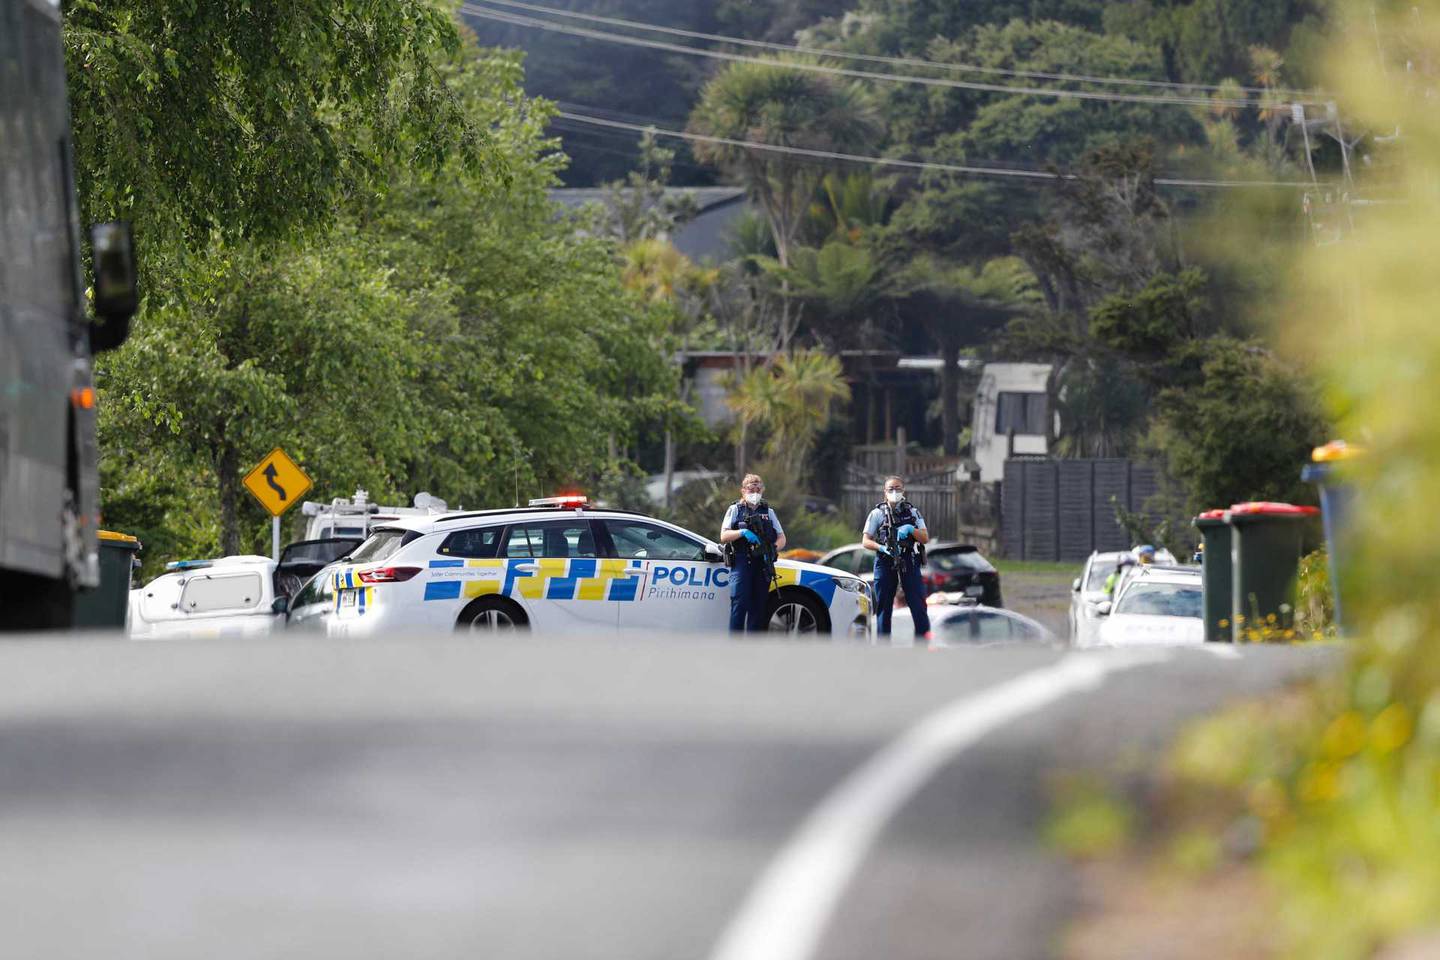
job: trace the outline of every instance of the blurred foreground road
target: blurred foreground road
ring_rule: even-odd
[[[0,646],[0,936],[7,956],[61,958],[446,958],[572,960],[1035,958],[1049,955],[1074,899],[1073,876],[1039,844],[1047,773],[1153,754],[1187,717],[1337,664],[1336,650],[1288,648],[1171,652],[1143,665],[1102,654],[1012,650],[913,650],[767,643],[567,641],[474,644],[428,640],[379,644],[128,644],[111,641],[16,642]],[[793,937],[811,911],[815,935]]]

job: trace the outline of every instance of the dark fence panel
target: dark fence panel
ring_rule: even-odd
[[[1094,513],[1090,506],[1093,502],[1094,472],[1092,463],[1087,461],[1059,461],[1059,511],[1058,524],[1059,556],[1064,557],[1072,556],[1079,551],[1088,554],[1094,538]]]
[[[1120,459],[1076,460],[1007,460],[1001,496],[1001,547],[1006,557],[1023,560],[1081,562],[1092,552],[1121,550],[1131,546],[1130,536],[1115,518],[1115,502],[1131,512],[1145,513],[1145,502],[1158,492],[1160,479],[1154,466]]]
[[[1058,468],[1054,461],[1025,462],[1023,469],[1023,494],[1026,504],[1023,528],[1024,555],[1026,559],[1054,561],[1059,559],[1058,519],[1059,515],[1058,488]]]

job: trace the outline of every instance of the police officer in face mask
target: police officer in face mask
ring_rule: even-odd
[[[763,499],[764,484],[759,475],[747,474],[741,485],[741,498],[727,509],[721,528],[720,542],[733,545],[734,565],[730,578],[731,600],[730,631],[764,631],[768,626],[766,619],[769,593],[777,552],[785,547],[786,537],[775,512]]]
[[[897,585],[903,587],[907,603],[912,614],[916,638],[930,634],[930,624],[926,603],[926,589],[922,578],[920,545],[928,542],[929,536],[923,518],[913,504],[904,498],[904,480],[896,475],[886,478],[884,489],[885,499],[872,510],[866,521],[862,537],[863,546],[876,552],[874,581],[877,609],[877,634],[889,636]]]

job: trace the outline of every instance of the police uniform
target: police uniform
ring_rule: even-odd
[[[733,542],[735,562],[730,579],[731,600],[730,631],[764,631],[767,627],[766,615],[773,568],[767,553],[784,533],[775,511],[762,500],[755,508],[742,501],[731,504],[722,523],[722,530],[746,530],[752,517],[758,517],[762,544],[752,545],[744,538]]]
[[[877,634],[889,636],[897,585],[903,587],[907,603],[912,614],[916,638],[931,631],[926,602],[926,589],[921,575],[919,559],[914,549],[914,537],[898,541],[900,552],[909,554],[909,562],[901,562],[877,550],[874,571],[874,582],[877,610]],[[911,524],[917,531],[926,530],[925,521],[918,510],[907,500],[903,500],[892,509],[884,502],[877,505],[868,516],[864,529],[865,534],[884,547],[890,542],[891,514],[896,528]]]

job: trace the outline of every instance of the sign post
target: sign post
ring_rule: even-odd
[[[244,477],[243,484],[272,516],[272,558],[279,561],[280,551],[280,517],[312,487],[312,481],[296,463],[277,446]]]

